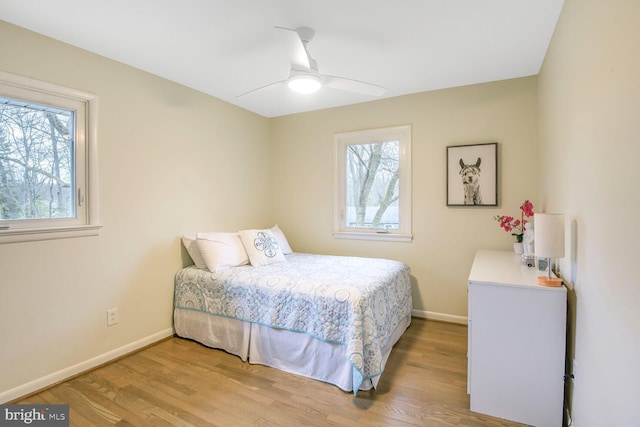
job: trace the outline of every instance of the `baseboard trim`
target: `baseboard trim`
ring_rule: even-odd
[[[85,372],[136,351],[144,347],[155,343],[173,335],[173,329],[169,328],[153,334],[131,343],[99,355],[95,357],[58,371],[32,381],[14,388],[0,393],[0,404],[10,402],[51,386]]]
[[[434,320],[451,323],[466,325],[468,324],[468,318],[466,317],[447,314],[443,313],[434,312],[412,309],[412,316],[416,317],[423,318],[430,320]]]

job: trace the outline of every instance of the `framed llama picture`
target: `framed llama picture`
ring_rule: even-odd
[[[498,156],[498,143],[482,143],[478,144],[453,146],[447,146],[447,206],[497,206],[498,190],[497,186],[498,178],[497,170]]]

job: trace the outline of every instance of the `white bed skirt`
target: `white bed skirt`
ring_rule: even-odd
[[[353,368],[346,353],[346,346],[322,341],[305,334],[208,314],[203,312],[180,309],[174,309],[174,326],[176,334],[181,337],[195,340],[209,347],[221,349],[238,356],[244,361],[254,364],[261,364],[294,374],[333,384],[345,391],[353,392]],[[383,348],[381,373],[385,365],[392,348],[409,325],[411,318],[407,317],[395,332],[387,346]],[[377,387],[380,375],[369,380],[365,380],[358,390],[367,390]]]

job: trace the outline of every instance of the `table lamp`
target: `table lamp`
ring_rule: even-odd
[[[547,276],[539,276],[537,282],[539,285],[551,287],[558,287],[562,285],[562,279],[555,277],[551,277],[551,259],[564,258],[564,215],[560,214],[544,214],[534,213],[534,229],[535,255],[540,258],[546,258],[548,272]]]

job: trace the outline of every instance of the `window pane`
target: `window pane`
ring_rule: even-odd
[[[48,106],[4,97],[0,97],[0,219],[5,220],[64,218],[75,218],[74,188],[74,112]]]
[[[345,222],[345,227],[399,229],[399,157],[400,141],[387,141],[366,144],[356,144],[346,145],[346,198],[345,203],[346,207]]]

